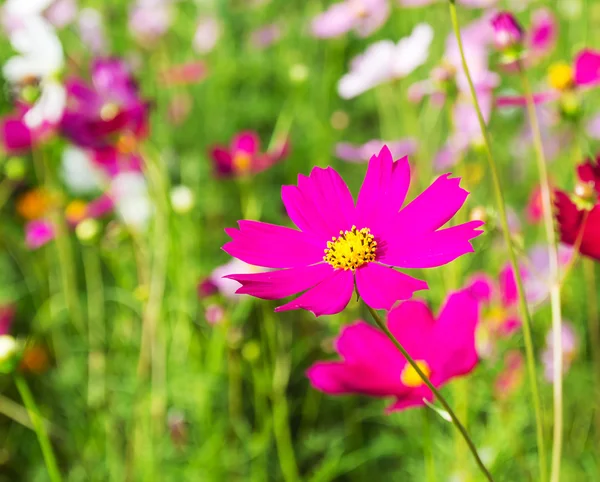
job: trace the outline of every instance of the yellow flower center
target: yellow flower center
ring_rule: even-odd
[[[107,103],[102,106],[100,110],[100,116],[103,121],[109,121],[115,118],[115,117],[119,112],[119,107],[114,103]]]
[[[124,155],[132,154],[137,148],[137,139],[131,133],[121,134],[117,141],[116,146],[118,152]]]
[[[422,379],[415,369],[411,365],[407,363],[401,374],[401,381],[405,386],[414,388],[422,386],[424,383]],[[430,368],[427,362],[423,360],[416,360],[416,363],[420,370],[429,378],[431,374]]]
[[[34,189],[27,192],[18,198],[16,205],[16,210],[21,217],[27,220],[37,219],[43,217],[47,212],[51,206],[51,197],[44,189]]]
[[[369,228],[363,228],[359,230],[354,225],[350,231],[340,231],[340,237],[332,237],[332,240],[328,242],[323,259],[332,266],[337,269],[354,270],[366,263],[374,261],[376,257],[377,243],[372,235]]]
[[[244,173],[249,171],[251,165],[252,157],[247,153],[242,151],[240,152],[236,152],[233,158],[233,163],[234,169],[238,172]]]
[[[548,73],[548,80],[550,85],[555,89],[562,91],[569,89],[573,84],[573,71],[572,67],[568,64],[563,62],[553,63],[549,68]]]
[[[65,210],[66,217],[69,221],[74,223],[78,223],[85,218],[87,210],[87,203],[81,200],[74,200],[68,204]]]

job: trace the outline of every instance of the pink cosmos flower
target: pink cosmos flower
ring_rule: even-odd
[[[34,128],[28,126],[24,119],[24,117],[28,110],[28,107],[19,103],[13,113],[0,118],[0,142],[3,147],[5,152],[10,155],[17,154],[21,154],[29,151],[35,146],[52,136],[55,131],[55,126],[45,122],[39,126]]]
[[[49,221],[41,219],[42,220],[35,220],[28,223],[25,228],[25,242],[27,247],[33,250],[41,247],[54,239],[55,234],[53,226]]]
[[[342,357],[342,361],[318,362],[308,369],[307,375],[313,387],[330,395],[361,394],[376,397],[395,397],[394,403],[387,408],[386,413],[424,405],[424,400],[432,401],[433,394],[384,333],[362,321],[344,327],[335,344],[337,352]],[[474,369],[478,361],[475,345],[475,332],[479,317],[478,303],[467,289],[451,293],[436,318],[424,301],[406,301],[392,310],[388,316],[388,327],[437,389],[455,377],[466,375]]]
[[[193,38],[193,47],[196,52],[202,54],[206,54],[213,50],[217,43],[221,35],[221,25],[216,17],[205,17],[200,19]]]
[[[563,354],[562,358],[563,364],[563,374],[566,374],[575,358],[577,353],[579,343],[572,324],[564,320],[561,325],[562,337],[562,350]],[[546,336],[546,347],[542,354],[542,360],[544,367],[544,376],[547,381],[553,383],[554,379],[553,331],[551,329]]]
[[[417,141],[413,138],[406,138],[387,142],[376,139],[371,140],[362,145],[357,145],[345,142],[338,143],[335,150],[336,156],[345,161],[359,163],[368,162],[373,152],[380,151],[386,144],[391,152],[393,158],[399,158],[412,155],[417,151]]]
[[[264,49],[270,46],[279,41],[282,35],[282,30],[280,26],[276,24],[270,24],[262,27],[252,32],[250,36],[250,43],[255,47],[259,49]]]
[[[105,55],[108,51],[108,41],[106,36],[103,18],[100,12],[95,9],[87,7],[81,10],[78,17],[77,22],[79,37],[81,41],[90,51],[94,55]]]
[[[165,34],[172,23],[171,0],[137,0],[134,5],[130,13],[129,20],[129,28],[135,37],[140,41],[144,43],[153,43]]]
[[[525,34],[523,29],[512,13],[506,11],[502,11],[495,14],[491,21],[494,32],[494,41],[497,49],[502,50],[520,45],[524,41]]]
[[[390,12],[388,0],[347,0],[333,5],[326,11],[315,18],[311,24],[312,33],[315,37],[324,38],[328,38],[337,37],[353,29],[362,37],[368,36],[384,24],[388,17]]]
[[[350,71],[342,77],[338,83],[338,94],[345,99],[353,98],[383,83],[402,78],[407,76],[427,60],[431,43],[434,35],[432,27],[424,22],[414,27],[410,36],[402,38],[397,44],[390,40],[379,41],[370,45],[365,52],[352,60]]]
[[[239,229],[230,228],[225,231],[233,239],[222,248],[229,254],[253,265],[278,269],[267,273],[228,276],[242,284],[237,292],[265,299],[278,299],[304,292],[296,299],[277,308],[277,312],[305,308],[317,316],[341,312],[350,300],[355,288],[366,304],[375,309],[390,309],[397,301],[408,299],[417,291],[428,288],[426,283],[392,268],[429,268],[443,265],[473,250],[470,240],[483,233],[477,229],[484,224],[478,220],[442,229],[466,201],[468,193],[459,187],[459,179],[443,175],[419,196],[403,208],[410,181],[410,169],[407,156],[394,162],[389,149],[385,147],[372,157],[356,203],[340,175],[333,169],[314,168],[309,176],[298,175],[298,185],[282,186],[282,199],[288,214],[299,230],[255,221],[239,221]]]
[[[239,287],[239,283],[233,280],[228,278],[229,275],[238,274],[242,275],[256,273],[261,273],[265,271],[265,269],[254,266],[234,258],[228,262],[214,269],[210,275],[209,280],[224,297],[233,300],[237,299],[240,295],[236,293]]]
[[[257,133],[253,131],[243,131],[236,135],[233,139],[229,147],[217,145],[212,148],[210,153],[217,175],[224,177],[232,177],[258,173],[267,169],[283,159],[287,156],[289,148],[287,141],[272,152],[263,154],[260,150],[260,139]]]

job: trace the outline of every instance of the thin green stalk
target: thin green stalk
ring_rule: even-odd
[[[593,362],[593,370],[596,383],[596,394],[600,389],[600,328],[598,312],[597,287],[595,269],[595,263],[591,258],[583,257],[583,267],[585,283],[587,292],[586,297],[587,316],[588,328],[588,334],[590,342],[590,349]],[[596,412],[595,416],[598,432],[598,436],[600,436],[600,418]]]
[[[25,380],[22,376],[17,374],[15,377],[15,383],[34,427],[50,479],[53,482],[61,482],[62,478],[60,473],[44,421],[41,417],[33,396]]]
[[[431,414],[429,408],[425,407],[422,409],[423,419],[423,428],[424,450],[424,454],[426,470],[426,482],[435,482],[436,478],[435,473],[435,463],[433,455],[433,451],[431,433],[431,423],[430,418]]]
[[[473,442],[468,433],[446,400],[421,369],[415,361],[388,328],[386,324],[377,313],[377,312],[367,305],[366,305],[376,323],[384,332],[400,352],[426,385],[440,402],[452,420],[452,421],[463,437],[475,459],[476,462],[481,471],[488,481],[493,482],[493,478],[481,459]]]
[[[554,381],[553,386],[554,412],[552,460],[551,469],[551,482],[559,482],[562,446],[563,422],[562,367],[562,337],[561,296],[560,277],[558,265],[558,247],[554,224],[550,183],[539,124],[532,91],[523,65],[520,61],[518,66],[527,103],[528,116],[530,121],[533,135],[533,141],[536,152],[537,166],[540,179],[544,224],[548,241],[551,310],[553,339]]]
[[[476,93],[466,60],[456,11],[455,0],[449,0],[450,14],[453,28],[457,41],[461,57],[461,61],[468,83],[484,140],[484,146],[487,156],[490,170],[504,238],[508,249],[509,259],[515,275],[520,309],[523,325],[523,334],[524,338],[529,380],[534,406],[536,422],[536,432],[540,478],[542,482],[547,481],[542,412],[535,365],[535,357],[531,332],[531,320],[519,267],[510,233],[502,188],[496,163],[491,150],[491,142],[477,98]]]

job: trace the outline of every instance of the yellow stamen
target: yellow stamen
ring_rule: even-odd
[[[103,121],[109,121],[115,118],[115,117],[119,112],[119,108],[116,104],[112,103],[107,103],[102,106],[100,110],[100,116]]]
[[[558,62],[551,65],[548,70],[548,80],[550,85],[555,89],[562,91],[569,89],[573,86],[573,71],[572,67],[568,64],[564,62]]]
[[[323,259],[332,266],[337,269],[354,270],[366,263],[374,261],[376,257],[377,243],[372,235],[369,228],[363,228],[358,231],[355,225],[350,231],[340,231],[340,237],[334,237],[328,242]]]
[[[249,154],[243,151],[240,151],[235,153],[233,157],[233,166],[236,172],[247,173],[250,169],[252,158]]]
[[[413,388],[419,387],[425,384],[424,383],[420,376],[414,368],[408,363],[403,370],[401,374],[401,381],[405,386]],[[416,360],[416,363],[420,370],[429,378],[431,374],[430,368],[427,362],[423,360]]]

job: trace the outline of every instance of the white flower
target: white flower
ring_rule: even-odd
[[[5,13],[9,16],[18,19],[39,15],[48,7],[52,4],[54,0],[7,0],[3,8]]]
[[[135,229],[144,229],[153,212],[153,206],[149,195],[146,181],[142,173],[136,172],[123,172],[114,177],[111,184],[111,192],[117,212],[125,224]]]
[[[433,28],[427,24],[419,24],[413,30],[410,36],[402,39],[396,44],[392,41],[386,40],[377,42],[368,47],[364,54],[354,59],[350,72],[342,77],[338,84],[338,92],[341,97],[346,99],[355,97],[380,84],[387,81],[407,76],[427,60],[430,45],[433,38]]]
[[[18,347],[16,340],[12,336],[8,335],[0,335],[0,363],[3,363],[11,359],[16,352]]]
[[[64,182],[70,191],[76,194],[83,194],[95,191],[101,188],[102,184],[102,176],[101,172],[93,163],[89,153],[86,151],[73,146],[69,146],[63,151],[62,158],[61,174]]]
[[[180,185],[173,188],[170,194],[171,200],[171,204],[175,212],[179,214],[184,214],[190,211],[194,206],[194,195],[191,189],[184,185]]]
[[[43,18],[35,15],[21,19],[19,27],[10,33],[10,39],[14,49],[21,54],[12,57],[3,65],[3,76],[10,82],[16,85],[26,84],[33,79],[39,79],[40,96],[36,102],[24,116],[24,120],[30,129],[37,128],[45,122],[56,124],[60,119],[66,105],[66,92],[63,86],[56,78],[64,64],[64,55],[62,46],[52,26]]]

